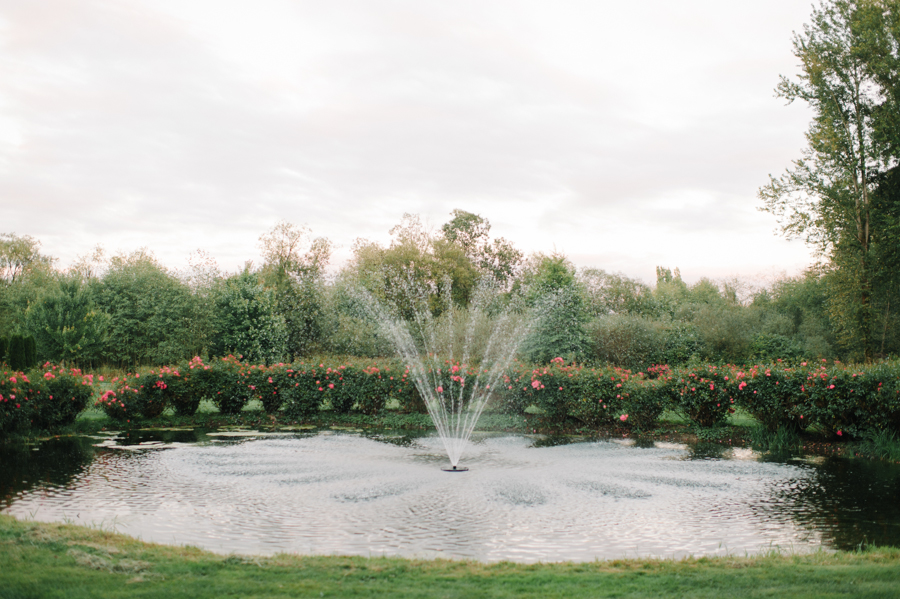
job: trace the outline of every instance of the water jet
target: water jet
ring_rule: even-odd
[[[410,271],[401,271],[390,278],[389,284],[396,294],[392,305],[385,305],[368,295],[366,303],[370,312],[403,361],[434,423],[451,463],[450,472],[462,472],[468,469],[458,467],[458,463],[481,414],[508,370],[520,345],[532,328],[534,319],[521,305],[501,299],[501,285],[487,277],[478,284],[465,308],[453,304],[449,279],[445,279],[440,286],[415,280]]]

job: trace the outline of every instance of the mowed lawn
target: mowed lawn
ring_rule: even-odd
[[[473,597],[621,597],[769,597],[782,599],[790,597],[900,597],[900,549],[882,548],[851,552],[788,555],[775,553],[751,557],[726,557],[677,560],[645,559],[527,565],[508,563],[487,564],[467,561],[280,555],[272,557],[224,556],[192,548],[148,544],[120,534],[76,526],[23,521],[0,515],[0,599],[130,597],[171,599],[177,597],[394,597],[398,598]]]

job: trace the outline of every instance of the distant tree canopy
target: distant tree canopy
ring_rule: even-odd
[[[262,260],[235,273],[224,273],[202,251],[192,256],[190,268],[179,273],[162,266],[147,249],[108,258],[99,246],[65,271],[54,268],[54,259],[40,254],[37,240],[5,235],[9,276],[0,282],[0,345],[32,343],[37,357],[81,366],[167,364],[191,357],[235,354],[256,362],[272,363],[325,353],[379,357],[394,351],[368,307],[369,296],[395,308],[397,316],[411,317],[423,298],[434,317],[448,310],[465,309],[488,281],[495,307],[508,307],[532,319],[532,331],[519,350],[521,359],[542,363],[557,358],[643,370],[654,364],[679,364],[691,361],[746,363],[779,359],[852,358],[860,355],[858,340],[848,336],[844,291],[835,290],[842,265],[837,259],[755,290],[746,282],[703,278],[688,284],[677,268],[657,267],[655,285],[595,268],[578,269],[563,253],[523,255],[508,242],[490,237],[490,222],[478,215],[455,209],[446,224],[430,230],[417,215],[406,214],[393,229],[387,246],[358,239],[351,261],[329,275],[331,243],[304,227],[281,221],[259,238]],[[870,260],[880,266],[872,271],[872,305],[880,311],[869,334],[873,356],[900,354],[895,292],[898,255],[900,173],[891,168],[876,176],[871,195],[874,232],[871,237]]]

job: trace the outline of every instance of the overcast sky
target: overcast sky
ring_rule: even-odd
[[[809,0],[647,0],[643,2],[488,0],[332,0],[311,2],[280,0],[0,0],[0,231],[32,235],[64,266],[99,243],[111,254],[148,246],[165,265],[181,269],[195,249],[206,250],[227,270],[259,257],[258,238],[281,219],[306,226],[337,244],[336,263],[348,259],[354,238],[388,242],[388,231],[408,211],[438,229],[456,207],[488,218],[494,235],[507,238],[526,253],[562,251],[579,267],[596,267],[653,282],[655,265],[680,267],[685,279],[793,275],[814,261],[804,244],[777,237],[774,217],[758,211],[757,189],[801,155],[810,110],[773,97],[779,74],[797,74],[790,39],[812,12]]]

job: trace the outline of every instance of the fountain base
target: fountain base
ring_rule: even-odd
[[[464,472],[470,470],[466,467],[461,467],[453,466],[451,467],[446,467],[442,468],[443,471],[450,472]]]

